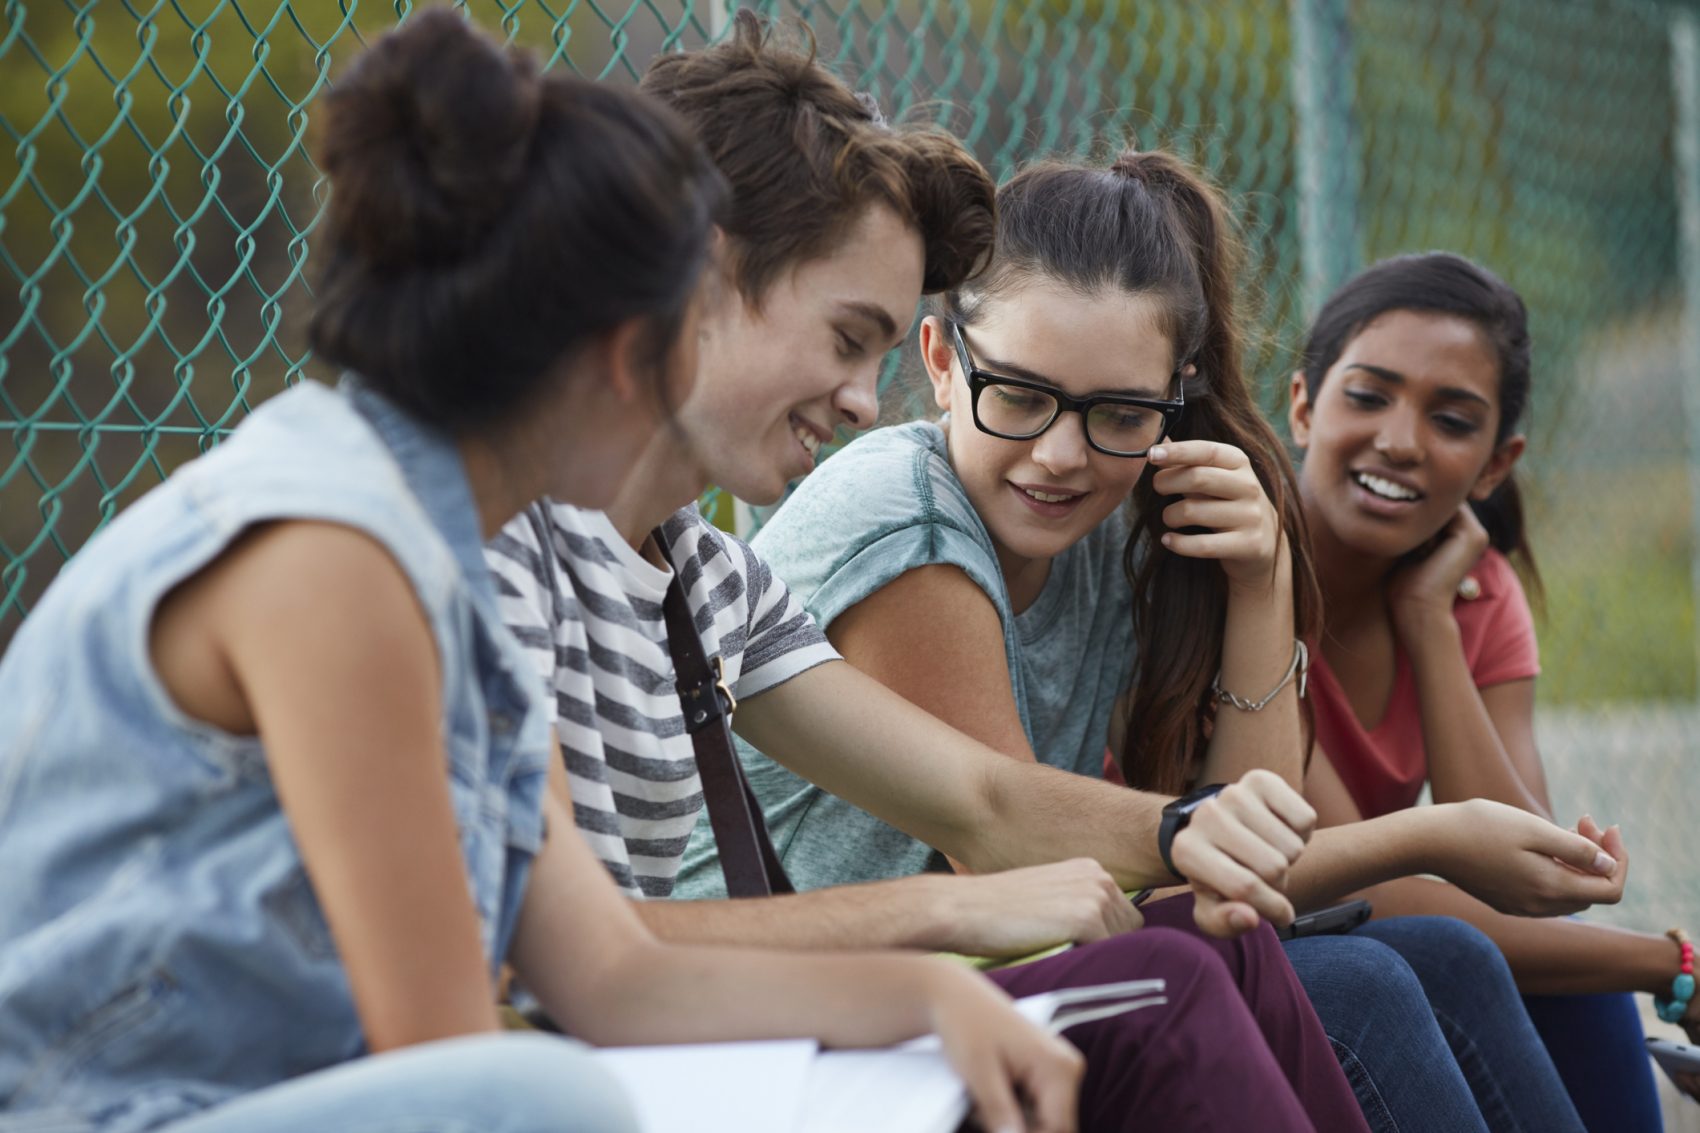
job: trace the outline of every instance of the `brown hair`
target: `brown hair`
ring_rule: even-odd
[[[1242,365],[1242,331],[1236,312],[1235,279],[1241,251],[1232,216],[1221,196],[1198,171],[1172,155],[1129,151],[1104,170],[1051,162],[1029,167],[1000,188],[997,254],[984,275],[939,303],[943,316],[971,326],[987,302],[1037,276],[1053,278],[1089,294],[1109,289],[1152,296],[1162,305],[1164,334],[1174,346],[1176,367],[1192,364],[1197,373],[1185,382],[1186,408],[1172,435],[1177,439],[1209,439],[1245,451],[1282,524],[1292,558],[1296,630],[1301,637],[1313,637],[1319,625],[1320,599],[1293,470],[1282,445],[1254,402]],[[1161,546],[1164,500],[1145,475],[1133,489],[1134,528],[1123,557],[1133,592],[1135,660],[1124,748],[1118,755],[1127,782],[1143,789],[1177,794],[1186,784],[1189,765],[1203,753],[1212,706],[1211,683],[1220,668],[1227,602],[1227,579],[1217,563],[1168,553]]]
[[[422,11],[361,54],[326,97],[319,159],[333,186],[319,239],[325,263],[308,337],[316,354],[355,371],[411,414],[453,432],[473,431],[518,413],[571,353],[592,337],[636,316],[652,320],[649,363],[659,378],[711,250],[713,227],[726,195],[723,181],[677,117],[642,95],[561,75],[540,76],[530,56],[509,51],[446,8]]]
[[[729,40],[694,52],[657,56],[641,81],[641,89],[659,98],[687,119],[731,186],[732,204],[724,226],[738,289],[748,302],[758,307],[768,287],[788,268],[832,252],[870,203],[884,203],[921,234],[925,249],[924,292],[932,293],[958,285],[975,273],[989,257],[994,233],[995,186],[985,170],[960,141],[939,129],[889,127],[870,98],[857,94],[816,59],[814,39],[805,27],[806,49],[783,44],[750,10],[739,10]]]

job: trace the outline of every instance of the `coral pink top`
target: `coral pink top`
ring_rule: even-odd
[[[1365,819],[1415,805],[1427,775],[1420,709],[1414,674],[1404,649],[1397,649],[1393,689],[1383,719],[1368,729],[1359,721],[1319,649],[1312,652],[1309,694],[1314,705],[1317,739]],[[1513,568],[1500,552],[1490,549],[1471,573],[1482,589],[1476,600],[1456,599],[1453,612],[1460,631],[1463,654],[1478,689],[1539,674],[1538,648],[1529,604]]]

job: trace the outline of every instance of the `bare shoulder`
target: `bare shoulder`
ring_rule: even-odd
[[[929,564],[905,572],[838,616],[829,629],[829,637],[836,632],[863,632],[865,628],[894,623],[908,628],[909,633],[919,624],[944,624],[970,632],[990,630],[1001,642],[1002,628],[995,605],[981,587],[961,568],[947,564]]]
[[[307,665],[323,671],[382,659],[405,668],[434,662],[434,647],[425,613],[403,568],[378,540],[352,527],[329,522],[291,520],[257,525],[242,534],[214,560],[174,588],[158,606],[150,631],[150,654],[166,690],[187,714],[238,735],[255,731],[249,693],[262,672]]]
[[[934,563],[908,571],[838,616],[826,630],[832,643],[851,664],[939,718],[999,751],[1029,759],[1033,757],[1014,698],[1001,619],[990,597],[959,567]]]

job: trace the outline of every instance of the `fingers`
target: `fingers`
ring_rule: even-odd
[[[1160,496],[1195,496],[1228,500],[1265,499],[1264,488],[1249,464],[1235,468],[1224,468],[1213,465],[1201,466],[1166,466],[1152,477],[1152,487]]]
[[[1073,1133],[1077,1127],[1079,1087],[1085,1068],[1085,1060],[1075,1048],[1060,1038],[1050,1037],[1052,1049],[1044,1054],[1046,1066],[1032,1068],[1020,1077],[1033,1119],[1030,1126],[1034,1133]]]
[[[1255,501],[1196,497],[1185,497],[1167,506],[1162,513],[1163,522],[1171,531],[1180,532],[1185,528],[1204,527],[1219,532],[1238,530],[1261,536],[1264,541],[1272,546],[1274,539],[1274,524],[1267,505]]]
[[[1618,861],[1599,844],[1584,835],[1563,830],[1557,827],[1548,827],[1551,845],[1541,847],[1551,856],[1581,872],[1609,879],[1617,873]]]
[[[1227,469],[1249,467],[1250,462],[1245,453],[1237,447],[1219,442],[1200,440],[1169,440],[1153,448],[1148,455],[1149,462],[1165,468],[1181,466],[1210,466]]]
[[[1194,915],[1195,924],[1208,935],[1220,938],[1232,938],[1254,929],[1261,919],[1252,907],[1242,902],[1227,901],[1206,885],[1193,884],[1195,894]]]
[[[1239,781],[1222,792],[1222,796],[1232,796],[1244,791],[1255,795],[1282,823],[1308,841],[1315,828],[1317,817],[1316,811],[1304,797],[1281,777],[1265,769],[1257,769],[1246,773]]]
[[[1210,832],[1200,828],[1198,818],[1201,812],[1195,813],[1193,822],[1174,839],[1171,854],[1176,866],[1193,882],[1195,890],[1204,887],[1221,895],[1224,899],[1251,907],[1256,913],[1278,924],[1290,923],[1294,915],[1290,902],[1276,887],[1211,841]],[[1284,863],[1278,872],[1282,878],[1285,874]]]
[[[1296,815],[1292,821],[1279,815],[1264,801],[1258,800],[1261,805],[1245,806],[1238,813],[1239,818],[1249,831],[1284,857],[1289,866],[1302,854],[1310,828],[1303,820],[1305,815]]]
[[[957,1066],[981,1127],[989,1133],[1019,1133],[1027,1129],[1014,1089],[996,1049],[989,1047],[970,1059],[963,1060]]]

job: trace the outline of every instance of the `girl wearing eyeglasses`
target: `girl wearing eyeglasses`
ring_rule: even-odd
[[[1319,602],[1292,471],[1252,399],[1240,368],[1232,221],[1220,198],[1186,164],[1164,154],[1126,154],[1106,170],[1048,163],[1023,171],[998,191],[999,241],[989,269],[939,298],[920,331],[920,354],[942,419],[883,428],[849,445],[806,480],[753,541],[852,664],[1007,756],[1099,776],[1108,739],[1136,787],[1176,794],[1266,768],[1299,782],[1308,742],[1300,705]],[[1422,917],[1404,929],[1472,974],[1453,1003],[1431,1004],[1413,972],[1387,944],[1366,935],[1297,941],[1287,950],[1348,1072],[1369,1125],[1378,1129],[1581,1128],[1504,971],[1481,936],[1455,920]],[[1328,903],[1355,879],[1431,869],[1516,912],[1567,911],[1620,892],[1621,877],[1582,877],[1552,862],[1557,854],[1595,869],[1596,843],[1503,807],[1508,816],[1471,855],[1442,852],[1469,814],[1333,839],[1313,867],[1314,842],[1289,875],[1310,907]],[[744,761],[791,876],[801,889],[950,868],[940,854],[746,748]],[[699,823],[677,893],[686,897],[715,892],[712,839]],[[1437,1006],[1468,1019],[1479,1055],[1464,1074],[1434,1017]],[[1189,897],[1145,905],[1147,922],[1184,927]],[[1552,906],[1532,896],[1550,883],[1568,895]]]
[[[1436,802],[1487,797],[1546,817],[1552,810],[1533,730],[1534,682],[1539,670],[1534,624],[1513,560],[1536,577],[1513,469],[1526,444],[1518,427],[1531,387],[1531,347],[1524,304],[1514,290],[1491,272],[1452,254],[1436,253],[1384,260],[1345,284],[1320,310],[1291,388],[1292,437],[1305,454],[1299,489],[1314,541],[1327,614],[1313,677],[1320,757],[1310,765],[1305,787],[1324,824],[1349,823],[1410,808],[1426,781]],[[1539,1028],[1590,1130],[1656,1131],[1662,1124],[1632,990],[1662,998],[1661,1013],[1700,1041],[1700,1001],[1693,996],[1692,957],[1676,939],[1566,920],[1546,921],[1503,917],[1452,887],[1410,877],[1379,886],[1371,895],[1379,912],[1442,913],[1467,919],[1487,932],[1508,958]]]

